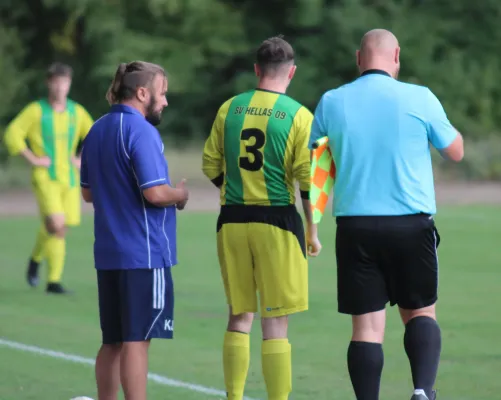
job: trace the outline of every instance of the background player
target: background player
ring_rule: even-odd
[[[78,172],[80,161],[77,151],[81,142],[93,124],[93,120],[83,107],[68,98],[72,80],[72,69],[67,64],[55,63],[48,68],[47,77],[48,97],[31,103],[25,107],[15,119],[8,125],[4,140],[11,155],[21,155],[33,166],[32,175],[32,184],[43,222],[40,228],[27,270],[27,280],[30,286],[37,286],[39,282],[38,274],[40,262],[46,257],[48,265],[48,275],[47,292],[59,294],[68,293],[61,283],[65,260],[66,246],[65,240],[66,226],[76,226],[80,224],[81,214],[80,188],[78,182]]]
[[[308,310],[308,284],[307,255],[316,256],[321,248],[312,219],[309,200],[310,178],[310,153],[307,147],[313,115],[304,107],[284,94],[295,72],[294,52],[290,44],[279,36],[263,41],[257,52],[255,71],[259,79],[258,88],[238,95],[225,102],[219,110],[204,148],[203,173],[220,189],[221,210],[217,225],[217,237],[218,253],[225,290],[230,310],[229,321],[224,339],[223,356],[225,383],[229,399],[242,399],[249,365],[249,334],[253,320],[253,313],[258,311],[256,294],[259,290],[263,337],[262,350],[262,366],[269,399],[278,400],[287,399],[291,389],[291,347],[287,339],[288,315]],[[302,221],[296,209],[294,178],[298,180],[307,224],[306,244]]]

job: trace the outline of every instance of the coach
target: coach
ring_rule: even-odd
[[[437,397],[433,388],[437,373],[441,349],[441,335],[435,312],[438,284],[438,268],[437,249],[440,239],[433,219],[436,209],[430,143],[447,159],[458,162],[463,158],[463,139],[449,121],[440,102],[428,88],[397,81],[400,49],[396,36],[385,30],[377,29],[366,33],[357,52],[357,62],[361,76],[354,81],[324,94],[316,108],[309,148],[321,137],[328,136],[337,171],[334,193],[333,212],[337,222],[336,247],[338,286],[338,309],[340,313],[352,315],[353,333],[347,356],[351,381],[358,400],[377,400],[384,360],[382,346],[385,327],[385,304],[398,305],[405,328],[404,345],[411,367],[414,389],[412,400],[432,400]]]
[[[102,343],[96,362],[96,376],[99,400],[117,399],[120,382],[127,400],[146,400],[149,340],[153,338],[172,338],[174,297],[171,267],[177,263],[176,248],[176,208],[183,209],[189,196],[183,182],[175,188],[170,186],[168,168],[163,152],[164,147],[155,125],[160,122],[162,111],[166,105],[167,80],[164,70],[158,65],[138,61],[120,65],[107,95],[112,109],[94,124],[84,142],[81,169],[81,182],[83,199],[94,204],[94,255],[97,272]]]

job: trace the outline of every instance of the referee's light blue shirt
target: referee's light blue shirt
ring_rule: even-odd
[[[328,136],[331,150],[336,164],[337,172],[334,189],[333,206],[333,216],[391,216],[421,213],[436,214],[436,206],[430,147],[430,143],[438,150],[446,148],[453,142],[457,135],[437,97],[426,87],[399,82],[381,70],[370,70],[354,81],[337,89],[326,92],[322,97],[315,111],[309,146],[321,137]]]
[[[94,247],[95,267],[100,270],[163,268],[177,264],[176,245],[176,206],[161,208],[149,204],[142,194],[144,189],[163,184],[170,184],[168,166],[163,153],[164,147],[157,129],[149,123],[139,111],[131,107],[123,105],[112,105],[110,112],[95,122],[84,141],[82,153],[81,176],[81,186],[91,190],[94,208],[94,226],[95,240]]]

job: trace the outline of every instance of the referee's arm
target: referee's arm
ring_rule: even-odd
[[[432,145],[440,152],[443,157],[455,162],[459,162],[463,159],[464,153],[464,144],[462,135],[453,127],[448,118],[442,105],[436,96],[428,89],[428,100],[426,104],[428,105],[428,138]]]
[[[216,187],[220,188],[224,181],[223,163],[224,159],[224,153],[223,149],[222,138],[224,127],[224,120],[219,112],[212,126],[211,132],[204,146],[202,165],[202,169],[204,174]]]

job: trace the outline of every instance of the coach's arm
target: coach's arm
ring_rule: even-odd
[[[185,187],[185,180],[183,180],[177,184],[175,188],[167,184],[159,185],[150,187],[143,190],[143,194],[146,199],[149,203],[154,205],[158,207],[166,207],[174,205],[183,204],[183,209],[188,199],[189,195],[187,190]]]

